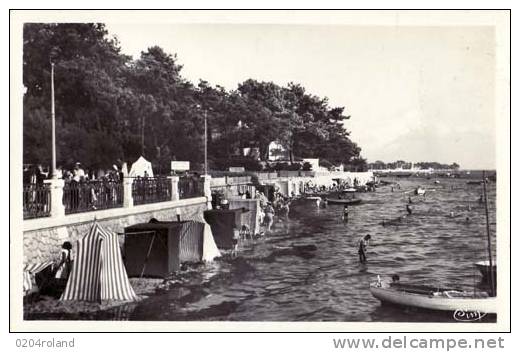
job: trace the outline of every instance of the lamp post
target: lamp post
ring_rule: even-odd
[[[207,175],[208,171],[208,136],[207,129],[208,131],[207,120],[207,113],[208,109],[204,107],[203,111],[204,123],[204,174]],[[195,105],[197,109],[202,109],[202,106],[199,104]]]
[[[208,170],[207,145],[207,109],[204,109],[204,174],[206,175],[208,174]]]
[[[56,162],[56,138],[55,115],[55,107],[54,84],[54,63],[51,62],[51,112],[52,140],[52,160],[51,169],[52,179],[57,179]]]

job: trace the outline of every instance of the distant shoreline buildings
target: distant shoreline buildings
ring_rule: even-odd
[[[416,162],[416,163],[399,160],[398,161],[386,163],[381,161],[372,162],[367,164],[368,170],[377,173],[407,176],[406,175],[418,174],[445,173],[449,175],[451,173],[458,173],[460,168],[459,164],[455,163],[449,164],[444,164],[436,162]]]

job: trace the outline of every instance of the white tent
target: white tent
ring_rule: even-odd
[[[153,177],[153,173],[152,166],[151,162],[147,161],[143,156],[140,156],[138,160],[132,164],[130,172],[128,176],[131,177],[144,177],[146,172],[148,177]]]

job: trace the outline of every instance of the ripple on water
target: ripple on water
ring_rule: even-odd
[[[240,251],[240,259],[225,259],[198,272],[192,286],[188,285],[183,292],[153,295],[137,305],[129,319],[136,320],[222,320],[245,321],[451,321],[452,317],[383,306],[371,296],[367,285],[379,275],[399,274],[402,281],[410,281],[470,288],[482,283],[472,263],[486,257],[486,246],[484,208],[477,202],[481,191],[480,187],[468,187],[463,180],[444,180],[424,197],[412,196],[405,192],[421,184],[425,185],[426,180],[400,179],[401,190],[389,191],[389,187],[379,188],[377,192],[358,194],[364,201],[361,205],[350,208],[349,223],[342,222],[342,207],[329,205],[327,209],[317,209],[315,205],[301,203],[292,205],[288,223],[275,223],[273,234],[259,241],[246,241]],[[368,264],[358,263],[357,247],[359,239],[368,232],[373,237],[368,252]],[[282,249],[293,244],[314,244],[318,249],[309,256]],[[495,221],[494,188],[490,191],[491,220]],[[412,200],[413,215],[404,217],[409,195]],[[382,226],[383,221],[396,220],[394,225]],[[467,215],[471,220],[469,224],[464,221]],[[451,211],[455,213],[453,218],[449,217]]]

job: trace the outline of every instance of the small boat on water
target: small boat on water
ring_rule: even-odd
[[[361,203],[362,201],[362,200],[358,198],[348,199],[341,199],[327,198],[328,205],[329,204],[334,204],[353,205],[357,205]]]
[[[423,187],[419,187],[415,189],[415,194],[418,195],[424,195],[426,193],[426,189],[422,188]]]
[[[467,291],[451,288],[444,288],[413,284],[406,284],[399,282],[399,278],[396,274],[391,281],[383,281],[378,277],[377,282],[371,283],[369,289],[372,295],[383,303],[388,303],[398,305],[418,308],[438,311],[465,312],[473,312],[480,314],[497,314],[496,286],[494,280],[490,280],[490,293],[481,291]],[[493,270],[488,270],[492,262],[491,239],[489,225],[489,220],[487,202],[487,194],[486,183],[483,181],[484,191],[484,197],[486,214],[488,249],[489,260],[476,263],[477,268],[483,273],[488,272],[493,276]],[[483,172],[483,179],[485,179],[485,172]]]
[[[357,192],[357,189],[355,188],[345,188],[347,189],[343,189],[342,192],[345,193],[353,193]]]
[[[473,180],[471,181],[467,181],[467,184],[470,185],[480,185],[484,182],[480,180]]]
[[[441,288],[419,285],[413,285],[398,283],[393,283],[386,281],[370,283],[370,291],[372,295],[383,303],[405,306],[438,311],[449,311],[453,312],[462,310],[470,312],[475,312],[491,314],[496,314],[497,308],[496,297],[491,297],[485,292],[471,292],[455,289]]]
[[[489,274],[489,269],[490,263],[489,265],[489,260],[486,260],[477,262],[474,265],[480,272],[484,278],[488,278],[490,273]],[[496,265],[497,264],[493,263],[493,268],[494,276],[496,279]]]

